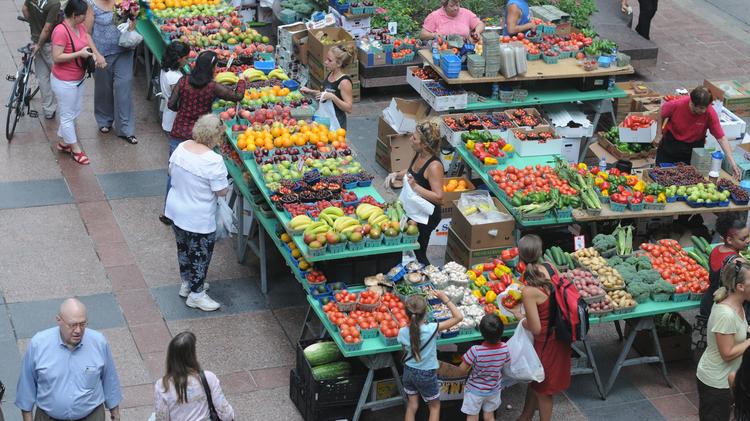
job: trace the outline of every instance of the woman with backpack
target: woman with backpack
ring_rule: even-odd
[[[528,386],[523,411],[517,420],[530,421],[538,409],[540,421],[550,421],[552,417],[553,396],[569,388],[571,377],[571,349],[569,343],[557,338],[554,330],[550,331],[551,316],[555,314],[552,297],[555,293],[553,278],[559,276],[553,268],[542,263],[542,239],[536,235],[526,235],[519,240],[518,244],[520,260],[527,266],[523,275],[526,285],[522,290],[522,299],[525,315],[521,313],[518,307],[511,310],[517,319],[524,319],[524,327],[534,335],[534,346],[545,372],[545,379],[542,383],[532,382]]]

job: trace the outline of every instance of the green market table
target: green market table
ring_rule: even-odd
[[[144,38],[142,47],[143,53],[143,59],[147,84],[147,99],[151,99],[159,90],[158,76],[161,60],[166,49],[166,43],[161,33],[158,29],[153,21],[144,17],[136,20],[136,29]]]

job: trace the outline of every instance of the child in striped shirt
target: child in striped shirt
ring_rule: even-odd
[[[498,316],[494,314],[484,315],[480,323],[479,327],[484,340],[482,344],[472,346],[463,356],[463,360],[460,367],[467,372],[471,369],[464,391],[464,398],[461,411],[467,415],[467,421],[475,421],[479,419],[479,413],[483,411],[484,421],[495,421],[494,412],[501,404],[501,369],[511,361],[507,346],[500,340],[504,331],[504,325]]]

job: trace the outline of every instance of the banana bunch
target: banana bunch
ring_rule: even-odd
[[[239,77],[235,74],[231,72],[221,72],[217,74],[214,78],[215,82],[222,84],[230,85],[235,84],[239,81]]]
[[[334,231],[341,233],[347,233],[351,232],[356,228],[361,226],[358,220],[348,216],[342,216],[337,218],[334,222],[333,227]]]
[[[263,71],[252,68],[248,68],[243,72],[243,76],[247,82],[265,81],[269,79],[268,78]]]
[[[302,230],[306,229],[313,221],[309,216],[305,215],[299,215],[290,220],[289,226],[293,231]]]
[[[288,80],[289,78],[282,68],[276,68],[268,74],[268,78],[273,78],[281,80]]]
[[[334,206],[331,206],[324,209],[319,215],[319,219],[325,222],[328,226],[333,227],[336,220],[339,218],[344,216],[344,213],[342,209]]]
[[[309,224],[304,231],[304,235],[310,234],[315,235],[320,234],[324,234],[330,231],[330,226],[326,222],[322,221],[317,221]]]
[[[388,223],[391,221],[389,217],[385,214],[381,212],[380,214],[377,213],[373,213],[368,219],[368,223],[371,225],[375,226],[379,226],[384,223]]]
[[[368,220],[374,215],[383,215],[384,213],[380,207],[376,206],[366,203],[360,203],[356,209],[356,213],[357,217],[361,220]]]

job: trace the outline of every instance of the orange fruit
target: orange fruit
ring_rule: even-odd
[[[339,136],[345,136],[346,134],[346,130],[342,128],[340,128],[336,130],[336,134]]]

